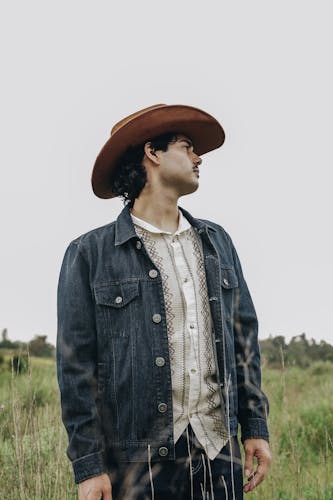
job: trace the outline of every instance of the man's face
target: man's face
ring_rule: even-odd
[[[176,193],[180,196],[191,193],[197,190],[199,185],[199,166],[203,160],[194,152],[192,142],[189,137],[178,133],[177,137],[177,141],[169,144],[167,151],[161,151],[155,152],[158,154],[160,162],[159,169],[159,177],[162,184],[166,187],[175,189]]]

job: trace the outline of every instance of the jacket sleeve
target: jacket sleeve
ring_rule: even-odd
[[[235,298],[234,317],[234,337],[237,375],[238,407],[238,417],[241,428],[241,439],[243,443],[245,439],[252,438],[261,438],[269,440],[269,435],[267,423],[267,419],[269,411],[269,405],[268,400],[261,388],[261,373],[260,350],[258,340],[258,322],[256,313],[247,284],[244,278],[240,261],[234,246],[232,244],[232,249],[235,268],[240,286],[236,290]]]
[[[57,336],[57,374],[61,398],[62,416],[63,422],[68,434],[69,443],[66,453],[72,462],[76,484],[106,471],[103,451],[103,439],[96,401],[97,393],[96,371],[97,363],[96,359],[97,349],[94,305],[89,280],[89,271],[87,262],[81,253],[76,242],[71,242],[65,253],[60,272],[57,294],[57,317],[58,321]]]

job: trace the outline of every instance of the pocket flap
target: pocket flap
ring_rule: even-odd
[[[133,281],[133,282],[105,284],[95,286],[94,290],[96,302],[97,304],[102,305],[110,306],[116,308],[120,308],[125,306],[137,296],[139,295],[139,281]]]
[[[230,289],[238,287],[238,281],[236,273],[233,267],[224,267],[222,268],[221,269],[221,281],[222,287],[226,289]]]

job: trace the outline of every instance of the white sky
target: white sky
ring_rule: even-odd
[[[195,216],[211,219],[223,225],[235,242],[258,314],[261,339],[271,334],[289,337],[305,332],[306,336],[333,342],[332,299],[332,152],[332,7],[329,1],[206,1],[160,2],[144,1],[22,1],[7,2],[0,15],[1,75],[1,248],[0,330],[7,327],[10,339],[30,340],[34,335],[46,334],[54,344],[56,336],[56,289],[61,262],[68,243],[80,234],[114,220],[122,207],[120,200],[100,200],[93,194],[90,184],[92,166],[114,123],[136,110],[156,103],[187,104],[202,108],[218,118],[226,129],[226,142],[222,148],[203,157],[199,191],[179,202]]]

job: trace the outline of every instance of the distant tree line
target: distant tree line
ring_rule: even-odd
[[[288,344],[284,336],[269,336],[269,338],[259,341],[262,357],[262,361],[271,367],[281,367],[282,363],[288,366],[294,366],[307,367],[316,361],[324,361],[333,362],[333,346],[322,340],[318,343],[313,339],[307,339],[305,333],[296,336],[294,336]],[[15,351],[22,351],[29,352],[30,356],[55,358],[55,347],[46,341],[47,335],[37,335],[31,341],[26,343],[18,341],[9,341],[7,329],[3,329],[1,334],[0,349],[9,349]]]
[[[51,344],[46,341],[47,337],[46,335],[36,335],[32,340],[28,342],[14,341],[9,340],[8,336],[8,332],[6,328],[2,330],[0,345],[0,349],[8,349],[14,351],[24,351],[29,352],[30,356],[45,357],[50,357],[55,358],[55,347]]]
[[[270,367],[281,367],[283,362],[286,366],[297,366],[305,368],[309,366],[316,361],[333,362],[333,346],[330,344],[322,340],[318,343],[312,338],[307,340],[305,332],[301,334],[293,337],[288,344],[284,336],[270,336],[269,338],[259,341],[263,361]]]

